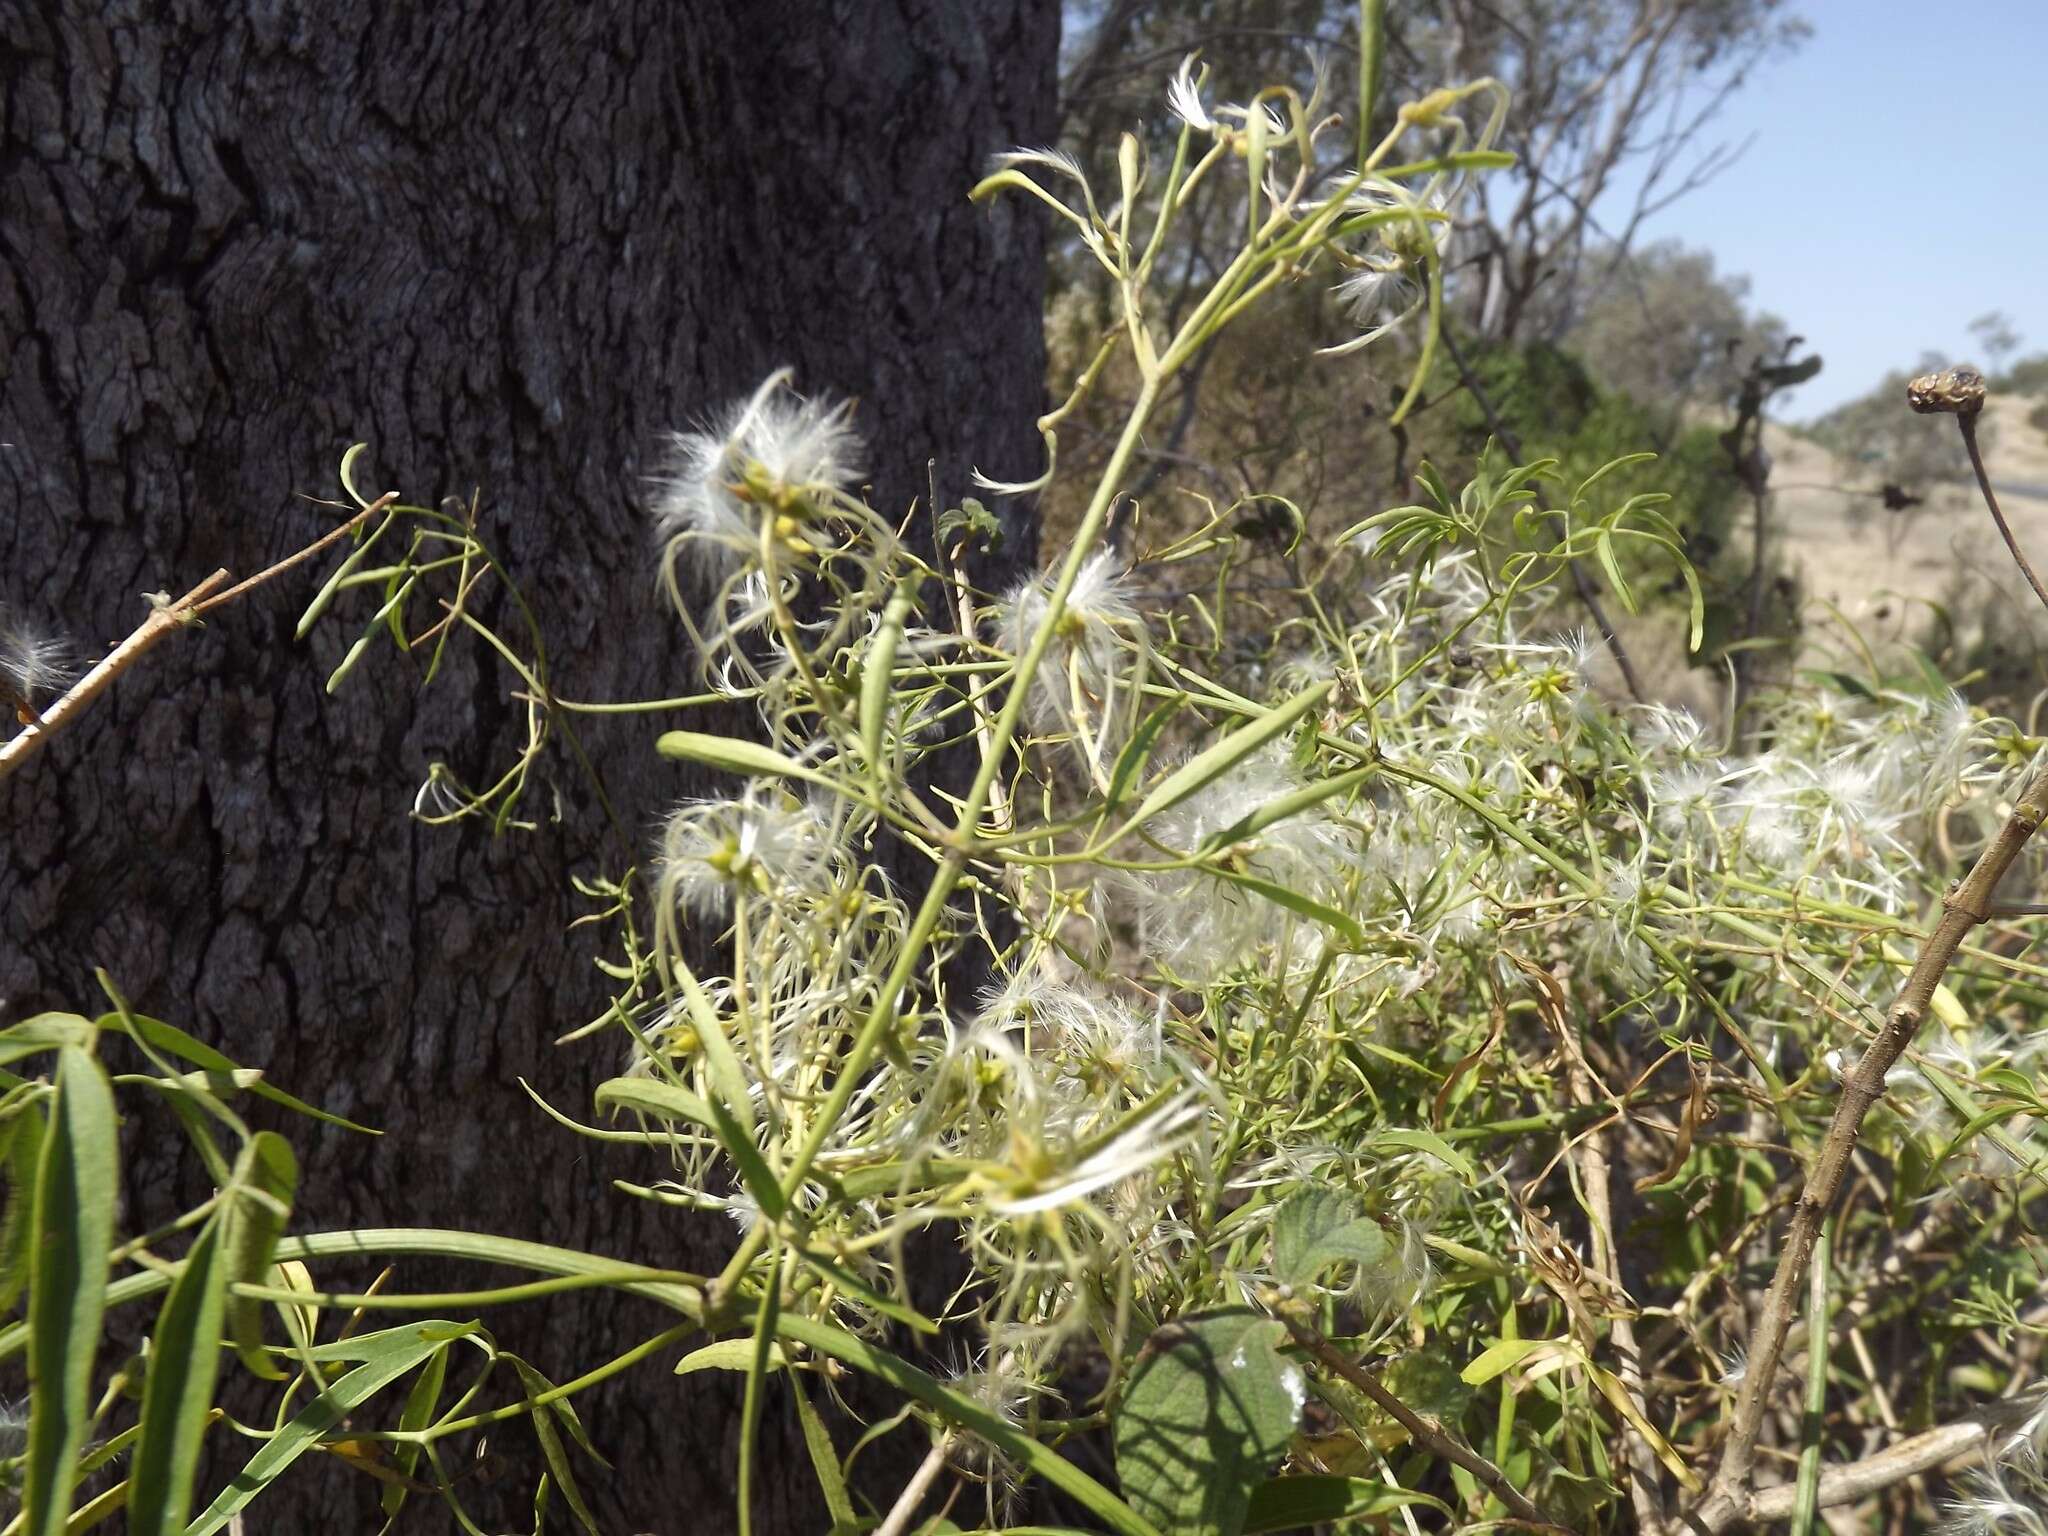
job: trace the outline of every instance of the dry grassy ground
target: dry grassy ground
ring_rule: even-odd
[[[1775,512],[1787,565],[1797,570],[1808,600],[1831,602],[1871,637],[1925,638],[1931,624],[1926,602],[1943,603],[1966,638],[1986,634],[2005,647],[2048,647],[2048,618],[2013,566],[1973,485],[1944,487],[1930,493],[1927,504],[1906,514],[1886,512],[1874,497],[1849,495],[1828,486],[1868,489],[1873,477],[1857,466],[1843,464],[1818,446],[1788,432],[1772,431],[1767,444],[1774,457]],[[2048,436],[2026,421],[2032,400],[1994,400],[1987,409],[1987,462],[2002,508],[2038,570],[2048,558]]]
[[[1952,673],[1980,638],[2013,660],[2048,656],[2048,617],[2011,562],[1973,484],[1935,487],[1924,505],[1904,513],[1887,512],[1874,494],[1881,477],[1788,430],[1772,427],[1765,440],[1773,461],[1772,537],[1781,566],[1797,575],[1806,604],[1807,638],[1802,665],[1861,668],[1833,608],[1872,645],[1903,640],[1939,652],[1945,639],[1953,648],[1937,659]],[[1986,459],[2001,505],[2036,568],[2048,576],[2048,435],[2026,421],[2035,400],[2017,397],[1987,406]],[[1689,666],[1676,628],[1663,615],[1651,622],[1623,623],[1622,634],[1650,694],[1718,722],[1729,695],[1726,675]],[[1940,605],[1954,627],[1949,632],[1931,605]]]

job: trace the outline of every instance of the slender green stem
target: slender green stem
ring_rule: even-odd
[[[1370,137],[1380,84],[1385,0],[1361,0],[1359,43],[1359,91],[1357,133],[1358,157],[1361,168],[1368,163],[1372,141]]]
[[[1810,1277],[1807,1323],[1809,1344],[1807,1389],[1793,1513],[1790,1528],[1791,1536],[1812,1536],[1817,1514],[1829,1353],[1829,1304],[1831,1253],[1836,1221],[1832,1215],[1823,1225],[1814,1249]]]
[[[455,1434],[522,1417],[539,1408],[570,1397],[608,1379],[699,1331],[695,1322],[684,1322],[660,1332],[593,1370],[514,1403],[463,1418],[443,1421],[419,1432],[391,1432],[364,1436],[396,1443],[414,1442],[423,1444]]]
[[[895,1026],[898,1005],[967,865],[976,829],[1021,721],[1032,680],[1051,647],[1070,594],[1101,531],[1158,398],[1160,378],[1146,381],[1084,516],[1048,600],[1045,615],[1019,664],[975,779],[962,804],[955,831],[955,845],[943,856],[887,977],[839,1069],[831,1091],[784,1176],[785,1199],[793,1199],[840,1120],[888,1031]],[[714,1305],[722,1303],[768,1239],[768,1223],[759,1223],[742,1241],[713,1288]]]

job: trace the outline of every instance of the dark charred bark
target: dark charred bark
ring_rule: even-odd
[[[481,491],[483,531],[540,611],[560,690],[585,699],[687,692],[692,667],[657,588],[643,505],[660,435],[790,363],[802,389],[858,395],[878,507],[922,499],[928,455],[956,498],[972,464],[1015,478],[1038,468],[1040,227],[1019,205],[974,209],[964,198],[992,150],[1049,136],[1055,102],[1056,0],[430,5],[0,1],[0,598],[97,648],[142,617],[141,591],[184,587],[219,565],[248,574],[333,524],[295,492],[329,495],[346,445],[372,443],[370,481],[427,501]],[[429,758],[502,765],[522,737],[511,679],[476,647],[456,645],[432,694],[387,646],[332,698],[321,687],[350,636],[342,625],[291,640],[312,580],[287,577],[161,649],[37,763],[0,788],[0,1021],[54,1006],[96,1011],[92,966],[106,965],[134,1000],[326,1107],[386,1128],[381,1140],[286,1126],[306,1163],[297,1226],[429,1223],[534,1237],[654,1263],[714,1269],[732,1236],[615,1194],[608,1180],[659,1172],[554,1130],[518,1088],[522,1076],[579,1111],[619,1053],[550,1042],[598,1011],[604,991],[574,935],[571,871],[619,867],[628,854],[566,758],[528,805],[563,813],[530,836],[419,828],[405,814]],[[737,1389],[707,1373],[675,1381],[661,1359],[583,1407],[616,1472],[587,1477],[608,1531],[711,1532],[731,1525]],[[561,1380],[658,1328],[661,1320],[584,1295],[493,1318],[506,1344]],[[628,835],[638,843],[685,784],[640,720],[587,732]],[[330,1465],[268,1495],[251,1530],[370,1529],[377,1485]],[[143,1115],[127,1139],[130,1229],[203,1192],[173,1133]],[[764,1529],[822,1526],[786,1403],[770,1410]],[[472,1492],[479,1514],[508,1529],[541,1466],[523,1429],[494,1438],[508,1475]],[[398,1289],[491,1282],[404,1265]],[[447,1517],[423,1500],[409,1526],[439,1529]]]

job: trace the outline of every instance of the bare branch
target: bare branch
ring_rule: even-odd
[[[226,568],[214,572],[176,601],[157,600],[147,618],[48,709],[0,747],[0,781],[5,779],[40,752],[51,736],[74,721],[120,676],[170,633],[195,623],[201,615],[251,590],[325,548],[396,499],[395,493],[388,493],[315,542],[223,592],[217,590],[231,578]]]
[[[1561,1532],[1567,1529],[1550,1520],[1495,1465],[1436,1424],[1412,1411],[1365,1369],[1307,1325],[1283,1314],[1282,1318],[1297,1343],[1314,1358],[1342,1377],[1402,1426],[1417,1447],[1468,1472],[1503,1503],[1518,1520],[1541,1529]]]

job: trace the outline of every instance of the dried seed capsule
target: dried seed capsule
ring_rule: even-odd
[[[1987,389],[1981,374],[1970,368],[1951,368],[1917,377],[1909,382],[1907,389],[1908,405],[1916,412],[1924,414],[1944,413],[1970,417],[1982,410]]]

